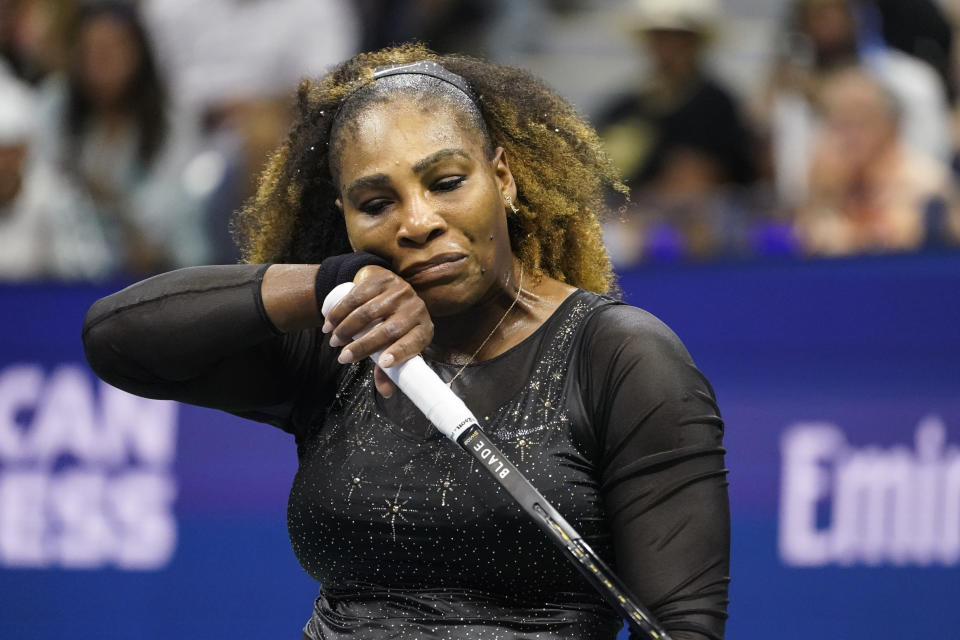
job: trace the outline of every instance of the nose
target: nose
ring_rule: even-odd
[[[397,233],[398,243],[402,246],[419,246],[427,243],[444,233],[447,227],[446,219],[440,213],[430,202],[423,198],[411,198],[402,211],[400,224]]]

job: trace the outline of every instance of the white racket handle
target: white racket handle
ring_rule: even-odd
[[[478,425],[476,418],[463,402],[440,378],[426,363],[421,356],[418,355],[400,364],[387,368],[380,367],[396,385],[441,433],[459,445],[458,439],[471,425]],[[325,316],[355,286],[351,281],[335,286],[325,298],[320,311]],[[354,336],[357,340],[377,325],[373,325]],[[380,359],[381,352],[376,352],[369,357],[376,363]]]

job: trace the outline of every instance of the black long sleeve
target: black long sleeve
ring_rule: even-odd
[[[260,285],[266,265],[224,265],[186,268],[150,278],[97,301],[88,312],[82,334],[87,359],[95,373],[110,384],[144,397],[170,399],[227,411],[294,431],[293,412],[301,393],[312,392],[319,396],[331,388],[327,378],[334,368],[330,349],[319,349],[323,334],[314,329],[281,335],[267,318],[260,297]]]
[[[586,327],[578,367],[581,396],[594,429],[588,436],[596,450],[602,490],[613,537],[617,572],[677,640],[717,640],[723,637],[729,577],[729,510],[722,444],[723,425],[712,388],[693,363],[682,343],[663,323],[641,309],[620,305],[603,308]]]

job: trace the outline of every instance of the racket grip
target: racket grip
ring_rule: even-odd
[[[394,383],[443,435],[455,442],[470,426],[478,424],[476,418],[463,402],[439,377],[426,363],[421,356],[418,355],[394,367],[380,367]],[[350,292],[354,285],[351,281],[335,286],[325,298],[320,310],[324,316]],[[376,323],[355,335],[353,339],[358,339],[376,326]],[[375,352],[369,357],[377,364],[382,352]]]

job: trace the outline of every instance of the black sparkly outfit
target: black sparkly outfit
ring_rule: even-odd
[[[303,636],[314,640],[346,638],[612,640],[623,624],[536,526],[471,458],[435,431],[400,392],[385,400],[374,391],[370,360],[341,367],[325,336],[316,330],[279,335],[266,317],[258,296],[263,267],[243,266],[189,268],[151,279],[95,303],[83,331],[88,359],[100,377],[131,392],[215,407],[281,427],[295,435],[300,463],[288,504],[288,525],[294,550],[304,569],[323,585]],[[729,561],[729,517],[721,440],[723,427],[710,387],[671,331],[646,312],[579,290],[565,300],[547,322],[520,344],[492,360],[469,365],[452,384],[497,445],[615,570],[676,640],[723,638]],[[450,380],[460,367],[430,362],[443,380]]]

